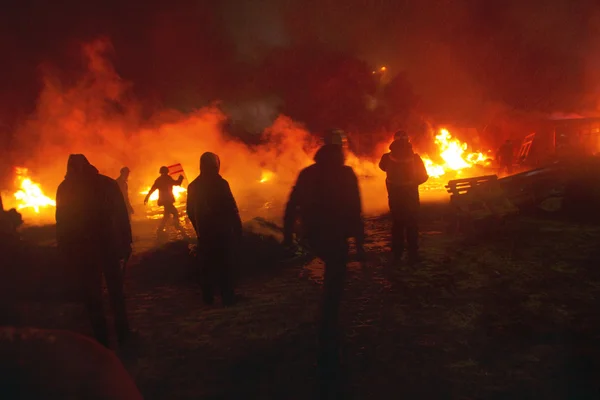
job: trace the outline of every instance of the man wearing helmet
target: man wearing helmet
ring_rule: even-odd
[[[355,237],[359,257],[364,259],[364,229],[360,193],[357,178],[352,168],[345,165],[344,145],[345,137],[339,130],[333,130],[326,136],[325,143],[317,152],[314,158],[315,163],[301,171],[292,190],[286,207],[284,219],[284,245],[292,245],[295,220],[299,217],[303,230],[304,237],[312,250],[325,263],[325,269],[321,320],[319,324],[319,369],[321,381],[325,386],[321,390],[329,391],[331,382],[335,382],[339,357],[339,338],[338,317],[348,258],[348,238]]]
[[[179,215],[175,205],[174,207],[175,199],[173,193],[173,186],[180,186],[184,179],[182,175],[179,176],[177,180],[170,177],[168,167],[162,166],[159,171],[160,175],[155,181],[145,198],[144,203],[146,205],[151,195],[157,190],[159,191],[158,206],[162,206],[165,211],[157,232],[160,235],[164,230],[169,217],[172,216],[176,228],[185,236],[187,236],[179,221]]]
[[[187,214],[196,232],[198,240],[198,259],[202,273],[202,293],[205,304],[212,305],[214,301],[215,288],[220,291],[222,303],[226,306],[232,305],[235,299],[232,275],[232,257],[241,240],[242,234],[242,225],[237,205],[227,181],[219,175],[220,167],[220,159],[215,153],[207,152],[200,157],[200,175],[188,185]]]
[[[120,171],[120,176],[116,180],[123,195],[128,211],[129,215],[132,215],[134,212],[133,208],[131,205],[128,194],[128,179],[130,172],[129,167],[123,167]]]
[[[403,131],[397,131],[389,148],[390,152],[383,155],[379,164],[380,169],[387,173],[386,184],[390,210],[393,219],[391,247],[394,259],[394,263],[398,263],[401,259],[405,249],[405,241],[408,252],[408,264],[418,263],[418,212],[420,205],[418,186],[427,181],[428,175],[423,162],[419,155],[414,152],[407,134]]]

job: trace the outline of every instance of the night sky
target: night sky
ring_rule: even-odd
[[[101,36],[108,37],[114,45],[113,61],[122,77],[132,82],[136,96],[155,107],[197,108],[216,100],[232,100],[265,95],[279,89],[260,73],[270,68],[270,75],[297,76],[308,70],[329,52],[368,64],[369,68],[387,64],[392,75],[403,71],[424,113],[441,118],[474,118],[492,104],[523,111],[561,112],[581,112],[595,109],[600,67],[600,14],[596,0],[479,1],[471,0],[404,1],[400,0],[286,0],[164,1],[124,2],[111,0],[99,2],[66,0],[58,7],[47,1],[30,0],[4,5],[0,23],[0,80],[0,121],[6,130],[35,109],[35,101],[41,86],[41,69],[50,70],[67,83],[77,78],[82,69],[81,44]],[[272,68],[274,53],[296,50],[305,56],[294,60],[294,71],[286,70],[286,63]]]

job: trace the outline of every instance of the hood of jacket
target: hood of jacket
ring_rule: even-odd
[[[343,166],[345,162],[345,158],[344,153],[342,146],[333,144],[329,144],[321,147],[316,153],[314,157],[315,163],[319,165],[330,165]]]
[[[68,159],[67,166],[67,170],[66,174],[65,179],[72,179],[81,177],[85,177],[91,175],[96,175],[99,173],[97,168],[90,164],[86,157],[82,154],[71,154]]]
[[[200,171],[201,175],[206,176],[218,176],[220,171],[220,161],[219,157],[215,153],[209,152],[205,152],[200,158]]]

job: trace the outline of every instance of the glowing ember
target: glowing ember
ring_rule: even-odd
[[[49,207],[56,207],[56,201],[44,195],[40,185],[32,181],[28,176],[28,168],[16,168],[16,184],[19,188],[14,194],[14,196],[17,201],[17,208],[20,209],[32,208],[36,213],[40,213],[40,208]]]
[[[176,201],[180,201],[182,194],[188,191],[184,188],[180,186],[173,186],[173,194]],[[158,190],[157,190],[150,196],[149,200],[153,201],[157,201],[158,199]],[[140,194],[145,195],[143,196],[147,195],[151,188],[151,187],[148,186],[144,191],[140,192]]]
[[[263,171],[261,175],[260,183],[263,183],[267,182],[273,178],[274,174],[273,172],[269,171]]]
[[[435,142],[439,149],[439,155],[445,164],[440,165],[433,162],[429,157],[425,156],[423,158],[428,174],[432,177],[440,177],[444,175],[449,171],[455,171],[459,173],[464,169],[470,168],[476,164],[483,164],[486,160],[484,153],[467,153],[468,148],[466,143],[462,143],[457,139],[453,138],[447,129],[441,129],[439,134],[435,137]]]

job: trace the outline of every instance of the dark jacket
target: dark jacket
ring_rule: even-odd
[[[412,151],[412,147],[400,141],[394,141],[389,147],[391,151],[383,155],[378,166],[387,174],[386,185],[391,186],[409,187],[418,189],[418,186],[426,182],[429,177],[424,164],[420,156]]]
[[[128,190],[128,183],[126,179],[122,176],[119,176],[116,180],[117,184],[118,184],[123,196],[129,213],[131,214],[133,211],[133,207],[132,207],[129,199]]]
[[[175,203],[175,199],[173,193],[173,186],[180,186],[183,181],[183,176],[180,176],[178,180],[174,179],[168,175],[161,175],[156,179],[147,196],[149,197],[154,191],[159,190],[159,196],[157,204],[160,206],[162,206]]]
[[[305,235],[310,240],[332,239],[354,237],[361,245],[364,240],[364,230],[360,192],[356,175],[351,167],[344,165],[345,160],[341,146],[333,145],[325,145],[318,150],[314,158],[315,163],[301,171],[292,190],[286,207],[284,219],[284,234],[286,242],[291,240],[296,220],[299,216]]]
[[[56,220],[57,242],[60,249],[69,253],[76,252],[83,252],[112,257],[122,257],[130,247],[132,242],[131,228],[127,209],[122,194],[116,181],[99,173],[82,155],[72,155],[69,159],[65,180],[59,185],[56,196]]]
[[[242,225],[237,205],[227,181],[216,172],[203,171],[201,166],[201,174],[189,184],[187,191],[187,214],[196,232],[200,245],[204,242],[213,243],[230,243],[230,241],[239,241],[242,233]]]

